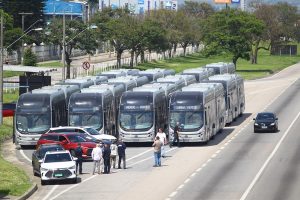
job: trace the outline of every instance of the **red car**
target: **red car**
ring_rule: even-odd
[[[69,150],[72,155],[75,156],[75,149],[78,145],[78,143],[81,143],[81,145],[83,152],[83,158],[89,158],[91,157],[91,153],[93,149],[96,145],[96,143],[86,138],[84,134],[80,134],[76,132],[72,133],[68,133],[64,134],[65,133],[60,133],[42,134],[37,143],[38,146],[42,144],[52,143],[56,143],[60,144],[65,148],[63,149]]]
[[[16,105],[16,103],[5,103],[3,104],[2,115],[4,117],[9,117],[14,116]]]

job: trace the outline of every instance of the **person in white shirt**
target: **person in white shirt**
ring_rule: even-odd
[[[101,167],[102,153],[102,149],[100,148],[100,144],[97,144],[95,148],[93,148],[92,153],[91,152],[92,158],[94,163],[93,172],[92,174],[94,175],[96,169],[98,169],[98,174],[102,173],[101,172]]]
[[[115,141],[110,145],[111,153],[110,158],[111,166],[114,168],[116,168],[116,160],[118,153],[117,155],[118,149],[118,148]]]
[[[159,128],[159,130],[156,136],[158,136],[162,144],[161,151],[161,155],[164,159],[165,155],[165,150],[164,146],[168,143],[167,142],[166,134],[164,133],[162,128]]]

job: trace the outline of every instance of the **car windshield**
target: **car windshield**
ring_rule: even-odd
[[[72,161],[71,157],[69,153],[59,153],[57,154],[48,154],[45,156],[44,163],[62,162],[65,162]]]
[[[85,128],[86,131],[91,135],[99,135],[100,133],[96,130],[93,128]]]
[[[126,130],[147,130],[151,128],[153,124],[153,112],[151,111],[123,111],[120,115],[120,126]]]
[[[39,157],[42,158],[45,156],[46,152],[51,151],[55,151],[64,150],[64,148],[60,146],[52,146],[44,148],[43,148],[40,150]]]
[[[96,112],[98,113],[88,113],[90,114],[84,113],[74,113],[70,114],[69,118],[69,122],[70,126],[88,126],[97,129],[101,129],[102,127],[102,113]]]
[[[49,113],[45,113],[47,114],[20,114],[16,115],[16,129],[22,133],[28,133],[45,132],[48,130],[49,130],[51,123],[51,118]]]
[[[83,135],[68,135],[68,139],[73,143],[84,142],[90,141]]]
[[[257,116],[257,120],[274,120],[275,118],[274,114],[270,113],[259,113]]]
[[[197,111],[196,112],[192,111],[177,111],[175,112],[171,112],[170,115],[170,126],[174,129],[176,122],[179,122],[181,125],[181,129],[182,131],[193,130],[199,130],[203,125],[203,112]]]

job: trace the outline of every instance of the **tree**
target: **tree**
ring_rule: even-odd
[[[97,42],[94,31],[85,25],[82,21],[74,20],[66,20],[66,31],[65,56],[65,60],[67,65],[67,69],[66,78],[70,78],[70,66],[72,61],[71,57],[73,49],[75,48],[83,50],[90,54],[91,54],[95,51],[97,46]],[[55,19],[47,28],[44,38],[46,43],[50,43],[59,46],[61,50],[63,46],[62,40],[63,42],[63,21],[60,19]]]
[[[2,7],[5,12],[12,16],[14,20],[13,25],[13,27],[18,28],[22,28],[22,16],[18,13],[33,13],[33,15],[27,16],[25,22],[24,20],[24,24],[25,30],[31,25],[40,19],[43,19],[43,11],[45,3],[45,0],[5,0],[3,1],[2,2]]]
[[[37,58],[35,54],[33,53],[31,48],[26,48],[24,52],[24,56],[23,65],[26,66],[36,66],[37,62]]]
[[[121,58],[124,51],[125,50],[129,48],[125,45],[127,44],[127,40],[131,37],[130,33],[130,29],[127,25],[127,21],[130,14],[128,10],[129,9],[113,9],[109,7],[100,12],[95,15],[92,21],[99,27],[99,32],[97,33],[97,37],[101,40],[106,41],[110,41],[111,45],[114,47],[117,54],[117,66],[121,68]]]
[[[264,34],[258,37],[253,40],[253,50],[251,62],[256,65],[257,61],[257,54],[260,49],[271,50],[271,47],[279,45],[287,42],[291,39],[295,39],[297,36],[296,32],[297,26],[294,25],[297,24],[298,16],[297,12],[297,8],[290,5],[286,3],[280,3],[273,5],[264,4],[260,3],[253,4],[255,10],[254,15],[259,19],[263,21],[265,25],[265,29]],[[264,45],[261,45],[261,41],[264,41]],[[265,44],[269,44],[266,46]]]
[[[250,59],[250,55],[252,44],[252,39],[254,36],[258,36],[262,34],[263,27],[263,23],[259,20],[252,14],[247,13],[239,10],[233,9],[225,9],[221,11],[216,13],[210,17],[208,19],[205,26],[205,30],[206,34],[204,36],[205,50],[208,55],[215,54],[219,54],[224,52],[232,54],[232,60],[235,65],[239,58]]]
[[[210,4],[206,3],[201,3],[193,1],[185,1],[183,7],[180,8],[180,10],[184,12],[187,15],[196,17],[201,19],[205,19],[207,18],[215,12],[213,7]]]

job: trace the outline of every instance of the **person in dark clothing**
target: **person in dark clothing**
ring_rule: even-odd
[[[180,147],[179,133],[180,129],[180,124],[181,123],[177,122],[175,127],[174,128],[174,136],[173,141],[174,142],[170,143],[170,147],[174,146],[175,142],[177,142],[177,146]]]
[[[78,143],[78,145],[75,150],[75,157],[77,158],[76,163],[76,175],[78,172],[79,169],[79,174],[82,174],[82,167],[83,155],[82,157],[83,153],[81,146],[81,143]]]
[[[110,148],[108,144],[104,144],[103,155],[102,155],[104,162],[104,174],[109,174],[110,172],[111,165],[110,164],[110,158],[111,152]]]
[[[123,161],[123,168],[126,169],[126,156],[125,152],[126,146],[124,142],[120,139],[117,144],[118,150],[118,169],[121,169],[121,161]]]

